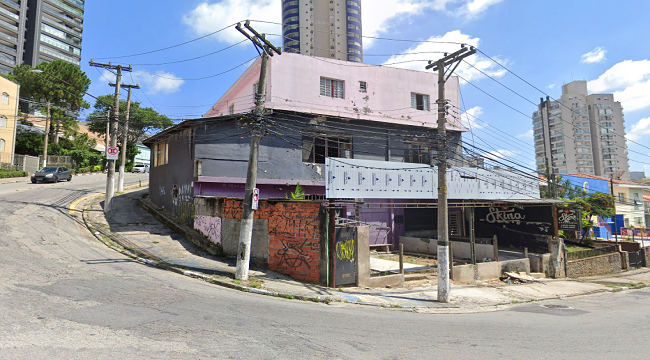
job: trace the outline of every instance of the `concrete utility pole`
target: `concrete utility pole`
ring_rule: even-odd
[[[243,211],[240,229],[240,235],[238,247],[236,271],[235,278],[238,280],[248,280],[249,267],[254,217],[253,200],[253,193],[256,186],[258,165],[259,149],[262,133],[263,135],[263,117],[265,113],[264,103],[265,99],[266,77],[268,58],[276,53],[280,55],[281,51],[266,40],[264,34],[260,34],[251,27],[248,20],[244,25],[254,36],[249,35],[245,30],[243,30],[240,23],[237,24],[236,29],[253,42],[259,53],[261,50],[261,63],[260,76],[257,88],[256,97],[256,106],[253,113],[254,117],[251,133],[251,143],[243,207]]]
[[[100,67],[111,70],[116,70],[115,101],[113,109],[113,119],[111,122],[111,133],[113,134],[110,138],[110,147],[116,147],[117,143],[117,134],[119,119],[120,93],[122,71],[127,71],[131,72],[132,70],[131,66],[125,67],[121,65],[117,65],[96,63],[91,60],[89,66]],[[104,206],[104,212],[107,213],[111,210],[115,187],[115,181],[114,177],[115,173],[115,160],[108,160],[107,182],[106,187],[106,194]]]
[[[47,167],[47,156],[48,144],[50,127],[51,115],[51,105],[50,101],[48,101],[46,106],[46,117],[45,132],[44,137],[43,158],[43,167]]]
[[[132,85],[122,84],[121,87],[124,88],[128,88],[127,105],[126,107],[125,120],[122,137],[122,143],[121,160],[119,169],[118,184],[118,192],[124,192],[124,181],[126,158],[128,139],[129,123],[130,115],[131,97],[132,89],[140,89],[139,85]],[[117,84],[108,84],[113,87]]]
[[[446,178],[447,162],[446,137],[446,109],[447,101],[445,98],[445,83],[458,66],[462,59],[475,53],[476,49],[473,47],[468,48],[463,45],[461,49],[451,54],[445,56],[437,61],[426,66],[426,69],[432,69],[438,72],[438,139],[438,236],[437,243],[438,265],[437,269],[438,279],[438,301],[448,303],[450,295],[449,292],[449,276],[450,262],[448,228],[448,206]],[[449,73],[445,79],[445,67],[454,63],[456,63]]]

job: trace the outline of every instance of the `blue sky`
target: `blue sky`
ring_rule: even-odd
[[[442,51],[455,51],[459,45],[441,44],[435,41],[463,42],[476,46],[485,54],[508,68],[510,73],[482,54],[467,59],[490,78],[464,63],[457,73],[471,83],[460,86],[466,111],[481,120],[471,117],[473,133],[464,135],[465,141],[533,169],[534,157],[531,116],[541,97],[559,98],[561,86],[573,80],[587,80],[591,92],[610,93],[623,104],[628,137],[637,143],[629,143],[630,171],[650,171],[650,52],[645,38],[650,32],[647,16],[650,12],[650,2],[646,0],[629,0],[622,2],[595,0],[572,1],[560,0],[533,1],[511,0],[362,0],[363,35],[412,41],[396,41],[364,38],[364,62],[371,64],[403,63],[394,66],[423,70],[427,60],[436,60]],[[134,90],[134,99],[175,119],[199,117],[209,109],[238,77],[257,53],[249,43],[237,32],[231,28],[217,34],[171,49],[138,56],[120,57],[159,49],[192,40],[245,19],[280,23],[281,13],[280,0],[155,0],[86,1],[82,58],[82,68],[93,82],[88,92],[96,96],[113,92],[106,83],[115,81],[114,75],[88,65],[89,61],[133,64],[134,73],[124,75],[124,83],[139,83],[143,90]],[[280,34],[279,25],[253,21],[254,28],[269,34]],[[157,65],[206,55],[231,46],[226,50],[191,61]],[[280,37],[268,35],[268,39],[281,46]],[[541,92],[527,84],[518,77],[538,88]]]

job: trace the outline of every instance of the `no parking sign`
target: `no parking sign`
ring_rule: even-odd
[[[254,188],[253,192],[252,203],[252,208],[253,210],[257,210],[258,209],[259,201],[259,188]]]

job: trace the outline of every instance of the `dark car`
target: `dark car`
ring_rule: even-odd
[[[35,173],[31,177],[31,182],[36,183],[40,181],[45,182],[57,182],[63,180],[71,181],[72,177],[72,173],[68,168],[60,166],[51,166],[49,167],[45,167]]]

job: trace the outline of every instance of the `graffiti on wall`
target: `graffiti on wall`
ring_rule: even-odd
[[[181,185],[174,184],[172,190],[172,202],[174,206],[177,216],[182,220],[187,223],[191,223],[194,218],[195,207],[193,200],[193,188],[191,184]]]
[[[164,197],[166,194],[166,190],[165,186],[159,186],[159,195],[160,197]]]
[[[311,256],[307,254],[306,249],[308,240],[303,241],[302,243],[293,241],[288,241],[284,240],[286,241],[282,241],[282,248],[277,251],[277,255],[279,256],[279,263],[292,268],[298,268],[304,266],[311,268],[309,261],[311,260]]]
[[[221,233],[222,219],[219,217],[202,216],[195,216],[194,223],[194,229],[202,233],[215,244],[221,244]]]

